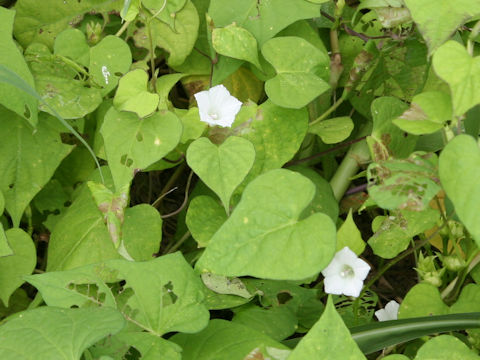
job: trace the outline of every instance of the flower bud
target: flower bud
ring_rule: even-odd
[[[455,255],[441,256],[442,263],[444,267],[451,271],[457,272],[462,269],[466,266],[465,260],[457,255],[453,254]]]

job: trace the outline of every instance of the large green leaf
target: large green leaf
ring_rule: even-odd
[[[36,265],[36,250],[32,240],[29,235],[20,229],[14,228],[6,231],[5,234],[12,249],[14,254],[10,256],[5,256],[0,258],[0,298],[6,306],[8,306],[10,297],[13,292],[24,283],[23,276],[31,274]]]
[[[186,156],[187,162],[194,172],[201,178],[203,182],[215,192],[220,198],[228,214],[230,211],[230,199],[233,192],[246,176],[254,163],[255,157],[255,151],[251,142],[241,137],[230,136],[223,143],[218,146],[214,144],[207,138],[203,137],[196,140],[189,146]]]
[[[447,82],[451,91],[454,115],[461,116],[474,106],[480,103],[480,57],[474,57],[470,56],[465,47],[457,42],[452,40],[441,46],[434,54],[432,63],[436,73],[442,79]]]
[[[331,359],[362,360],[366,359],[352,338],[349,331],[343,322],[340,316],[337,312],[330,297],[324,312],[319,320],[305,336],[301,340],[288,358],[290,360],[302,360],[307,359],[312,360]]]
[[[477,143],[474,138],[467,135],[459,135],[449,142],[440,155],[439,160],[439,173],[441,182],[446,193],[454,205],[456,214],[471,234],[479,246],[480,244],[480,223],[477,215],[478,204],[480,200],[480,151]]]
[[[288,348],[265,335],[251,328],[232,322],[218,319],[210,320],[208,327],[196,334],[191,335],[181,334],[174,335],[170,340],[181,346],[183,350],[182,355],[182,360],[208,360],[228,358],[230,360],[241,360],[248,359],[248,355],[258,348],[259,353],[266,356],[258,357],[260,359],[269,357],[276,360],[277,358],[272,358],[275,351],[281,351],[285,354],[288,354]]]
[[[430,284],[420,283],[411,288],[405,297],[399,309],[398,315],[399,319],[438,315],[445,315],[449,313],[449,308],[443,301],[437,288]]]
[[[315,193],[315,188],[312,182],[300,174],[279,168],[259,176],[247,186],[239,203],[230,217],[211,239],[205,251],[198,261],[196,267],[203,272],[210,272],[230,276],[248,275],[262,278],[277,279],[303,279],[318,273],[330,262],[335,250],[335,227],[328,215],[316,213],[305,219],[300,219],[300,215],[312,200]]]
[[[329,65],[330,61],[328,55],[304,39],[297,37],[280,37],[269,40],[262,46],[262,53],[266,60],[272,64],[276,71],[277,75],[265,83],[265,90],[271,101],[280,106],[297,109],[305,106],[316,97],[330,88],[328,83]]]
[[[122,315],[116,310],[108,308],[63,309],[52,307],[41,307],[36,309],[23,312],[16,315],[0,327],[0,336],[3,340],[0,344],[0,358],[7,360],[16,360],[20,359],[31,360],[78,360],[86,349],[98,341],[121,330],[125,323]]]
[[[105,116],[101,131],[104,141],[105,150],[113,178],[116,190],[123,192],[138,171],[144,169],[169,153],[179,142],[182,131],[182,126],[179,119],[173,113],[166,111],[158,112],[144,119],[139,118],[135,113],[117,111],[112,107]]]
[[[14,25],[14,35],[21,45],[25,47],[34,42],[41,42],[52,48],[56,36],[68,27],[78,23],[82,18],[85,13],[93,11],[101,12],[106,11],[110,11],[115,9],[119,10],[122,2],[118,0],[82,0],[80,1],[68,0],[59,4],[57,0],[45,0],[40,3],[35,0],[18,0],[15,5],[15,9],[17,13]]]
[[[217,28],[212,31],[212,43],[213,47],[219,54],[250,62],[260,68],[261,68],[258,57],[257,41],[249,31],[234,24],[221,28]]]
[[[34,82],[33,77],[23,57],[12,38],[12,32],[15,12],[0,6],[0,63],[15,73],[19,76],[32,87],[34,87]],[[26,119],[34,126],[37,124],[37,100],[33,97],[3,79],[0,78],[0,104],[15,112]]]
[[[409,10],[413,19],[417,25],[423,37],[427,43],[430,55],[443,43],[451,37],[458,27],[474,16],[480,14],[480,4],[478,1],[464,0],[457,0],[453,2],[449,0],[425,0],[421,1],[413,0],[405,0],[405,4]]]
[[[0,149],[0,189],[5,197],[5,206],[12,219],[14,226],[18,226],[25,209],[33,198],[49,180],[64,157],[71,151],[72,147],[61,143],[59,134],[54,129],[51,123],[57,121],[48,115],[41,116],[36,131],[24,120],[14,113],[0,107]]]
[[[414,360],[479,360],[480,357],[464,343],[456,337],[449,335],[441,335],[430,340],[419,349]]]

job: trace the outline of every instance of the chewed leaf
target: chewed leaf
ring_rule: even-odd
[[[246,30],[233,24],[226,27],[214,29],[212,33],[212,43],[215,50],[220,54],[238,59],[249,61],[256,66],[261,69],[261,66],[258,59],[258,55],[257,42],[253,35],[247,30]]]
[[[299,219],[302,212],[313,199],[315,188],[312,182],[300,174],[279,168],[259,176],[246,187],[241,200],[230,217],[211,239],[205,251],[198,261],[196,267],[203,272],[209,272],[229,276],[242,276],[247,275],[270,279],[304,279],[317,273],[327,266],[335,251],[335,225],[326,214],[316,213],[303,220]]]

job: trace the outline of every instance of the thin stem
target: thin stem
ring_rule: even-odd
[[[120,37],[123,33],[128,27],[130,25],[131,21],[125,21],[121,27],[117,32],[115,35],[115,36]]]
[[[150,64],[151,72],[152,76],[151,81],[152,88],[154,93],[156,93],[156,83],[155,62],[155,49],[153,44],[153,40],[151,28],[150,24],[151,20],[150,18],[147,22],[147,29],[149,38],[150,54]]]
[[[161,216],[162,219],[168,218],[178,214],[179,213],[184,209],[188,202],[188,194],[192,178],[193,174],[193,171],[191,171],[187,181],[184,200],[181,206],[176,210],[168,214],[164,215]]]
[[[163,188],[160,193],[160,196],[153,202],[152,206],[158,208],[161,203],[161,202],[166,195],[172,191],[173,191],[171,188],[183,171],[185,167],[185,163],[183,163],[178,167],[177,167],[175,171],[167,183]]]
[[[190,236],[191,235],[190,231],[187,231],[178,241],[167,248],[164,253],[166,254],[175,252]]]
[[[337,101],[319,117],[315,120],[309,124],[310,127],[324,120],[341,105],[346,98],[346,96],[343,96]]]

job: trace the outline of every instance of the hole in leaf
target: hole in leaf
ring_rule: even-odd
[[[126,166],[129,167],[131,167],[133,163],[133,160],[130,158],[128,158],[126,162]]]
[[[115,72],[114,75],[118,77],[122,77],[123,75],[123,73],[119,72]]]
[[[31,115],[31,113],[30,109],[26,104],[24,107],[25,111],[24,109],[24,117],[28,119],[30,119]]]
[[[143,134],[140,132],[139,131],[136,135],[136,140],[140,142],[143,141]]]
[[[72,203],[72,202],[68,200],[68,202],[67,200],[64,204],[63,203],[64,207],[69,207]]]
[[[276,296],[279,304],[285,304],[290,301],[293,297],[290,293],[291,292],[286,291],[282,291],[276,294],[278,295]]]
[[[67,289],[72,290],[74,290],[76,286],[75,285],[74,283],[70,283],[67,285]]]
[[[60,214],[60,210],[59,209],[55,209],[53,212],[54,215],[59,215]]]
[[[177,301],[178,297],[174,292],[173,290],[174,286],[170,280],[168,283],[164,285],[162,290],[163,294],[163,305],[166,306],[173,304]]]
[[[9,184],[8,186],[11,190],[14,186],[13,182],[12,184]]]
[[[120,162],[122,165],[125,165],[127,160],[128,156],[127,154],[123,154],[121,157]]]

